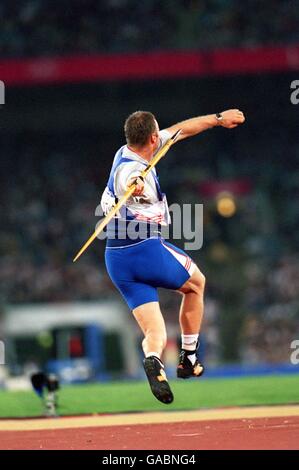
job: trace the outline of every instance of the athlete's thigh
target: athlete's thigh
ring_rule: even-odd
[[[181,249],[161,238],[160,249],[160,280],[159,287],[177,290],[189,279],[195,269],[196,266],[192,259]]]
[[[105,255],[105,260],[108,273],[112,281],[121,294],[131,311],[141,305],[151,302],[158,302],[158,295],[157,288],[149,283],[141,281],[136,275],[136,262],[138,266],[138,259],[134,255],[136,250],[125,249],[118,250],[120,249],[114,250],[115,249],[106,250]]]
[[[179,289],[190,277],[195,268],[195,264],[189,256],[184,251],[177,247],[162,239],[151,239],[139,244],[135,246],[119,250],[106,250],[106,264],[108,272],[113,282],[123,295],[131,309],[150,301],[157,301],[158,297],[156,289],[160,287],[175,290]]]
[[[187,293],[191,291],[196,292],[202,292],[204,291],[205,283],[205,277],[198,267],[199,266],[195,265],[194,268],[192,275],[188,278],[184,284],[178,289],[177,290],[182,293]]]

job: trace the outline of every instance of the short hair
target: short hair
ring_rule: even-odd
[[[128,116],[125,122],[124,128],[127,144],[140,147],[144,146],[148,141],[151,135],[156,132],[156,127],[155,116],[151,112],[143,111],[137,111]]]

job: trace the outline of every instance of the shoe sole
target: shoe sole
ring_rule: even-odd
[[[197,377],[197,378],[203,375],[204,371],[205,371],[204,366],[201,365],[202,369],[200,373],[195,375],[193,369],[189,369],[179,368],[177,370],[177,378],[186,379]]]
[[[143,364],[146,375],[152,392],[155,397],[161,402],[165,404],[169,404],[173,402],[174,398],[173,394],[167,381],[168,380],[164,380],[159,382],[157,377],[155,367],[153,362],[145,360]]]

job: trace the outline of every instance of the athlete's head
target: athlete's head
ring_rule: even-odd
[[[127,144],[132,147],[141,148],[146,146],[151,145],[153,151],[155,151],[159,144],[159,127],[154,115],[150,112],[142,111],[137,111],[128,116],[125,122],[124,128]]]

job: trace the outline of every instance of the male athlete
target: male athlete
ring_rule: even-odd
[[[246,121],[243,114],[239,109],[232,109],[220,113],[192,118],[181,122],[161,131],[153,113],[142,111],[135,112],[127,118],[124,128],[127,144],[121,147],[115,155],[109,179],[101,200],[102,210],[107,214],[132,183],[137,182],[136,189],[118,215],[107,227],[107,242],[105,254],[106,267],[111,279],[127,303],[144,334],[142,345],[145,357],[143,364],[152,392],[157,399],[166,404],[173,402],[173,395],[168,382],[161,357],[166,344],[166,330],[158,299],[157,288],[161,287],[178,291],[183,295],[179,317],[182,343],[179,363],[177,369],[177,377],[185,379],[202,375],[204,368],[197,358],[198,339],[203,315],[203,299],[205,278],[195,263],[184,251],[165,241],[161,234],[161,226],[169,224],[169,214],[165,194],[162,193],[155,168],[143,180],[140,175],[157,151],[177,130],[182,129],[177,141],[191,137],[213,127],[220,126],[231,129]]]

